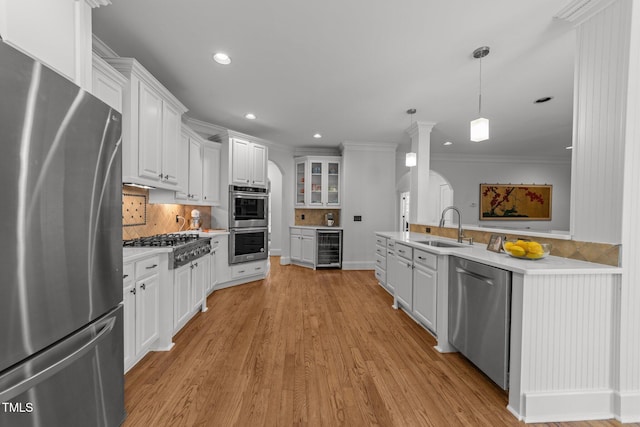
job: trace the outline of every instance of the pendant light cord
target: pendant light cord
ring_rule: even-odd
[[[479,70],[480,68],[479,77],[479,101],[478,114],[480,118],[481,116],[482,94],[482,56],[478,59],[480,59],[480,65]]]

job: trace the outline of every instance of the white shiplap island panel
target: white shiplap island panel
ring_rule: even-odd
[[[519,418],[529,422],[561,421],[612,418],[612,409],[610,403],[613,395],[611,369],[615,329],[613,319],[616,297],[620,283],[620,274],[560,275],[526,275],[513,273],[512,282],[511,351],[509,409]]]

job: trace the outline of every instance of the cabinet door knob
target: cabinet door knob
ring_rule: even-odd
[[[134,288],[129,291],[134,295],[136,294],[136,288]]]
[[[169,175],[167,173],[165,176],[165,179],[169,179]]]
[[[161,173],[158,175],[161,180],[163,178],[163,174]]]
[[[146,285],[143,283],[140,285],[141,289],[146,290]]]

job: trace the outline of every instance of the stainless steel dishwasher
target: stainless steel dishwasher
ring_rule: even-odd
[[[458,257],[451,257],[449,266],[448,337],[450,343],[483,372],[503,389],[508,389],[510,320],[511,294],[511,272]]]

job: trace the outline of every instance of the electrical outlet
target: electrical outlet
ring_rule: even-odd
[[[425,231],[427,232],[425,233],[431,233],[431,229],[430,227],[426,227]]]
[[[301,220],[304,220],[305,218],[305,214],[301,214]]]

